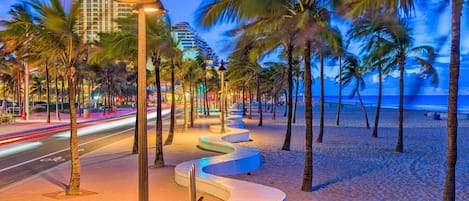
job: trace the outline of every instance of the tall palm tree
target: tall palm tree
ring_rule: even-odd
[[[306,128],[305,131],[305,159],[304,170],[301,189],[308,192],[312,190],[313,166],[312,141],[313,140],[312,101],[311,57],[312,49],[313,44],[318,45],[323,45],[323,42],[328,42],[330,32],[329,34],[324,31],[328,30],[329,12],[325,7],[324,2],[316,1],[301,0],[296,3],[289,4],[290,6],[289,16],[291,16],[296,29],[299,29],[299,37],[304,49],[303,53],[304,65],[305,113]],[[324,51],[318,50],[321,59]]]
[[[452,19],[451,23],[452,27],[451,36],[450,71],[450,77],[448,101],[448,109],[447,130],[448,134],[447,161],[446,176],[443,195],[443,200],[448,201],[452,201],[456,200],[456,186],[455,184],[456,178],[455,174],[457,161],[457,144],[458,122],[457,114],[458,110],[458,95],[460,63],[460,45],[461,21],[463,2],[462,0],[451,0],[452,10]]]
[[[384,74],[391,71],[385,64],[387,61],[382,58],[389,53],[389,49],[383,47],[381,43],[385,40],[387,30],[394,28],[388,24],[392,24],[394,17],[392,14],[387,13],[375,12],[370,11],[353,20],[352,27],[348,32],[348,34],[351,40],[357,39],[365,42],[362,51],[366,54],[365,59],[371,71],[375,69],[378,73],[378,97],[376,109],[374,125],[372,133],[373,138],[378,138],[378,127],[381,107],[383,84],[383,78]]]
[[[319,59],[320,75],[320,113],[319,132],[315,142],[322,143],[323,139],[324,131],[324,98],[325,94],[324,89],[324,60],[326,57],[333,56],[334,52],[338,52],[343,47],[342,42],[341,35],[340,31],[336,28],[332,28],[328,26],[321,26],[316,32],[315,37],[310,40],[314,45],[312,46],[316,47],[316,54]],[[321,17],[323,21],[328,22],[329,18],[328,11],[322,11],[325,13]]]
[[[147,44],[149,44],[151,52],[152,63],[154,67],[155,75],[155,83],[157,90],[157,101],[156,99],[157,107],[156,130],[156,148],[154,164],[155,167],[163,167],[164,165],[162,128],[163,128],[162,117],[162,104],[161,81],[161,69],[162,59],[171,59],[178,51],[174,47],[178,45],[171,35],[171,22],[168,16],[164,16],[159,15],[157,16],[151,16],[153,20],[148,20],[149,26],[147,37]],[[173,115],[176,115],[173,112],[173,103],[172,105],[171,118],[171,122],[173,122]],[[170,124],[171,128],[172,128],[176,125]],[[174,85],[171,85],[172,89],[174,88]]]
[[[2,50],[4,54],[11,54],[10,64],[15,64],[9,66],[13,69],[11,69],[17,78],[17,100],[19,104],[21,113],[23,114],[25,108],[21,94],[21,79],[23,79],[24,68],[24,64],[29,61],[32,54],[30,54],[32,46],[31,42],[34,41],[33,37],[37,37],[37,33],[41,31],[40,27],[34,21],[34,15],[30,13],[27,3],[14,4],[9,13],[12,17],[12,19],[8,21],[1,21],[1,23],[6,29],[2,31],[0,35],[3,43]],[[30,94],[25,94],[23,97],[27,98]]]
[[[343,68],[342,74],[339,75],[343,81],[343,83],[344,87],[354,82],[355,82],[355,84],[351,94],[350,97],[357,95],[358,98],[364,115],[366,126],[366,128],[370,128],[367,114],[366,109],[363,104],[363,102],[359,91],[366,87],[365,86],[365,82],[363,78],[363,76],[366,72],[368,70],[365,66],[361,64],[359,58],[352,54],[347,54],[344,58]]]
[[[185,61],[189,63],[189,68],[185,76],[185,79],[189,85],[189,91],[190,97],[189,96],[190,107],[189,118],[190,128],[194,127],[194,122],[195,114],[193,113],[197,113],[197,109],[194,104],[194,99],[196,94],[195,91],[198,82],[202,76],[202,72],[201,65],[197,60],[193,60]]]
[[[77,21],[80,1],[74,1],[68,11],[65,10],[60,0],[51,0],[48,2],[43,2],[38,0],[34,0],[32,3],[33,8],[39,15],[39,21],[49,33],[58,36],[56,37],[62,39],[56,42],[61,45],[62,55],[62,59],[65,64],[67,72],[68,92],[70,107],[70,133],[71,131],[70,146],[71,162],[72,166],[71,171],[71,177],[66,192],[67,195],[76,195],[80,193],[80,163],[78,149],[77,122],[75,107],[75,90],[77,82],[75,79],[75,74],[78,63],[82,61],[83,51],[83,46],[80,42],[80,38],[74,33],[74,27]]]
[[[405,64],[408,59],[412,59],[419,63],[422,69],[422,72],[433,75],[433,83],[437,82],[437,76],[432,66],[431,61],[434,56],[434,49],[429,46],[421,46],[413,47],[413,39],[410,35],[411,30],[405,22],[401,19],[395,17],[394,21],[387,25],[392,27],[385,33],[390,37],[381,45],[390,51],[388,55],[387,55],[389,63],[387,65],[395,67],[397,66],[399,71],[399,86],[400,90],[399,101],[399,118],[398,139],[395,150],[397,152],[403,152],[403,126],[404,116],[403,112],[404,98],[404,70]],[[422,55],[428,58],[420,57]]]
[[[293,108],[293,116],[292,123],[296,123],[297,105],[298,99],[299,85],[301,78],[302,80],[303,75],[303,71],[301,70],[301,66],[299,65],[299,61],[297,61],[295,60],[294,76],[295,86],[295,98]]]
[[[176,127],[176,107],[175,86],[175,82],[176,78],[175,75],[175,71],[176,65],[180,64],[182,60],[182,55],[180,51],[179,50],[178,52],[176,47],[174,47],[174,54],[170,59],[169,64],[170,72],[171,92],[171,107],[170,120],[170,124],[169,133],[167,138],[165,141],[164,145],[171,145],[173,141],[175,131]]]
[[[341,33],[337,37],[337,39],[341,45],[341,46],[334,48],[333,53],[335,59],[339,60],[339,74],[340,76],[342,73],[342,69],[343,71],[342,64],[342,59],[343,57],[346,53],[346,47],[344,47],[344,40]],[[343,81],[339,75],[339,77],[339,90],[337,107],[336,120],[336,125],[339,125],[340,121],[340,114],[342,107],[342,83]]]

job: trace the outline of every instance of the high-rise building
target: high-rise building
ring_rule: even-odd
[[[94,40],[98,40],[98,33],[103,32],[108,32],[117,31],[118,29],[117,23],[115,21],[117,18],[124,17],[132,13],[134,6],[133,4],[121,3],[117,2],[113,0],[82,0],[80,7],[80,18],[76,28],[79,35],[82,36],[84,41]]]
[[[198,55],[205,59],[207,64],[214,66],[218,65],[218,57],[213,50],[197,33],[190,25],[188,22],[181,22],[176,24],[172,28],[172,36],[179,41],[178,47],[184,51],[184,59],[190,58],[195,59]]]

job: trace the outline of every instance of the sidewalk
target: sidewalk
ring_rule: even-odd
[[[0,196],[2,200],[14,201],[41,201],[62,200],[64,199],[76,201],[134,201],[138,200],[138,186],[137,155],[130,154],[133,138],[130,137],[102,148],[85,155],[81,156],[81,187],[83,194],[76,197],[64,197],[64,189],[68,182],[70,171],[70,161],[49,170],[15,184],[0,191]],[[187,133],[175,133],[173,144],[168,146],[164,146],[164,154],[166,167],[156,169],[151,167],[154,157],[155,132],[150,130],[148,139],[149,145],[149,182],[150,200],[155,201],[184,201],[188,200],[188,193],[187,188],[177,185],[174,180],[174,166],[181,162],[207,156],[219,155],[215,153],[203,151],[196,147],[199,136],[206,133],[206,129],[190,129]],[[206,194],[198,194],[198,197],[203,196],[205,201],[220,201],[218,199]],[[166,130],[163,134],[167,134]]]

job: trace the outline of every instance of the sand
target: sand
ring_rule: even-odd
[[[263,157],[263,164],[261,168],[249,175],[239,175],[231,177],[270,186],[283,190],[287,195],[287,200],[295,201],[318,200],[442,200],[443,185],[445,179],[446,159],[446,120],[434,120],[424,115],[425,111],[406,111],[404,125],[404,153],[395,153],[394,148],[397,140],[398,122],[398,111],[393,109],[383,109],[381,113],[379,136],[376,140],[371,137],[372,129],[366,129],[362,112],[358,106],[345,106],[342,113],[340,126],[335,125],[336,104],[328,104],[325,110],[325,120],[324,143],[313,143],[313,183],[312,192],[301,192],[304,158],[304,121],[303,106],[298,108],[297,123],[293,125],[291,151],[280,151],[286,130],[286,117],[283,117],[283,109],[279,110],[276,120],[272,120],[272,113],[264,113],[264,127],[257,127],[258,117],[256,112],[252,120],[245,118],[247,128],[251,130],[252,142],[247,142],[242,144],[260,149]],[[467,130],[469,126],[469,120],[460,120],[459,125],[459,155],[456,174],[457,178],[457,200],[469,200],[469,134]],[[318,136],[319,110],[316,106],[314,112],[314,137]],[[370,124],[373,127],[375,108],[368,108]]]

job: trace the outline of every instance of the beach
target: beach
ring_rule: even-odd
[[[291,151],[281,151],[287,124],[286,117],[283,117],[284,107],[277,109],[277,120],[272,120],[272,113],[264,112],[263,127],[258,127],[258,113],[253,111],[253,118],[249,120],[247,116],[243,119],[250,134],[251,141],[238,144],[259,149],[261,153],[261,167],[249,174],[233,175],[228,177],[274,187],[286,193],[288,201],[355,201],[396,200],[411,201],[441,200],[445,177],[446,159],[446,120],[433,120],[433,118],[423,115],[429,111],[406,110],[404,120],[404,153],[395,153],[394,149],[397,141],[398,121],[398,111],[394,109],[382,109],[378,138],[371,138],[372,128],[366,129],[361,108],[357,105],[343,105],[340,126],[335,125],[336,104],[329,103],[325,104],[325,123],[323,143],[313,143],[313,181],[312,192],[300,191],[303,173],[305,141],[305,133],[304,107],[299,104],[296,122],[292,127]],[[101,200],[137,200],[137,156],[129,154],[134,138],[130,135],[124,139],[82,156],[82,188],[96,194],[73,199],[86,201]],[[164,146],[166,168],[150,168],[149,173],[151,200],[187,200],[187,188],[178,185],[174,180],[174,167],[181,162],[221,154],[198,149],[198,137],[204,135],[219,135],[208,131],[209,125],[218,124],[218,118],[196,120],[195,128],[190,128],[186,133],[182,133],[182,119],[179,117],[173,145]],[[39,173],[35,176],[24,180],[0,192],[3,200],[50,200],[49,193],[62,192],[69,172],[69,163],[64,163],[52,169]],[[459,155],[456,173],[456,200],[469,200],[469,132],[469,120],[462,118],[459,122],[458,150]],[[152,164],[155,150],[155,132],[153,127],[149,132],[149,168]],[[319,107],[315,102],[314,109],[314,138],[318,133]],[[370,126],[373,126],[375,107],[367,108]],[[214,196],[199,192],[198,197],[203,196],[206,201],[220,201]],[[164,123],[164,137],[167,137],[169,123],[166,119]],[[120,174],[108,174],[111,169]]]
[[[367,108],[371,129],[366,129],[363,114],[360,107],[356,105],[344,105],[341,115],[340,127],[335,125],[335,120],[337,105],[328,103],[325,108],[325,123],[323,143],[313,143],[313,183],[312,192],[301,192],[301,185],[303,172],[305,129],[303,107],[298,107],[297,122],[292,127],[292,134],[291,151],[281,151],[287,124],[286,117],[283,117],[283,109],[278,110],[277,120],[272,120],[272,114],[264,112],[264,126],[258,127],[258,113],[253,111],[253,120],[245,118],[246,127],[251,131],[251,141],[240,144],[260,149],[263,159],[262,167],[248,175],[237,175],[231,177],[278,188],[287,194],[287,200],[296,201],[325,200],[441,200],[442,196],[446,165],[446,145],[447,141],[446,120],[434,120],[430,117],[425,116],[426,111],[406,110],[404,118],[404,153],[397,153],[393,151],[397,141],[398,121],[398,111],[394,109],[382,109],[379,127],[378,138],[371,138],[374,119],[375,108]],[[459,126],[458,149],[459,155],[456,173],[456,200],[469,200],[469,135],[467,131],[469,120],[459,120]],[[315,104],[313,113],[314,135],[314,141],[318,133],[319,115],[319,106]]]

